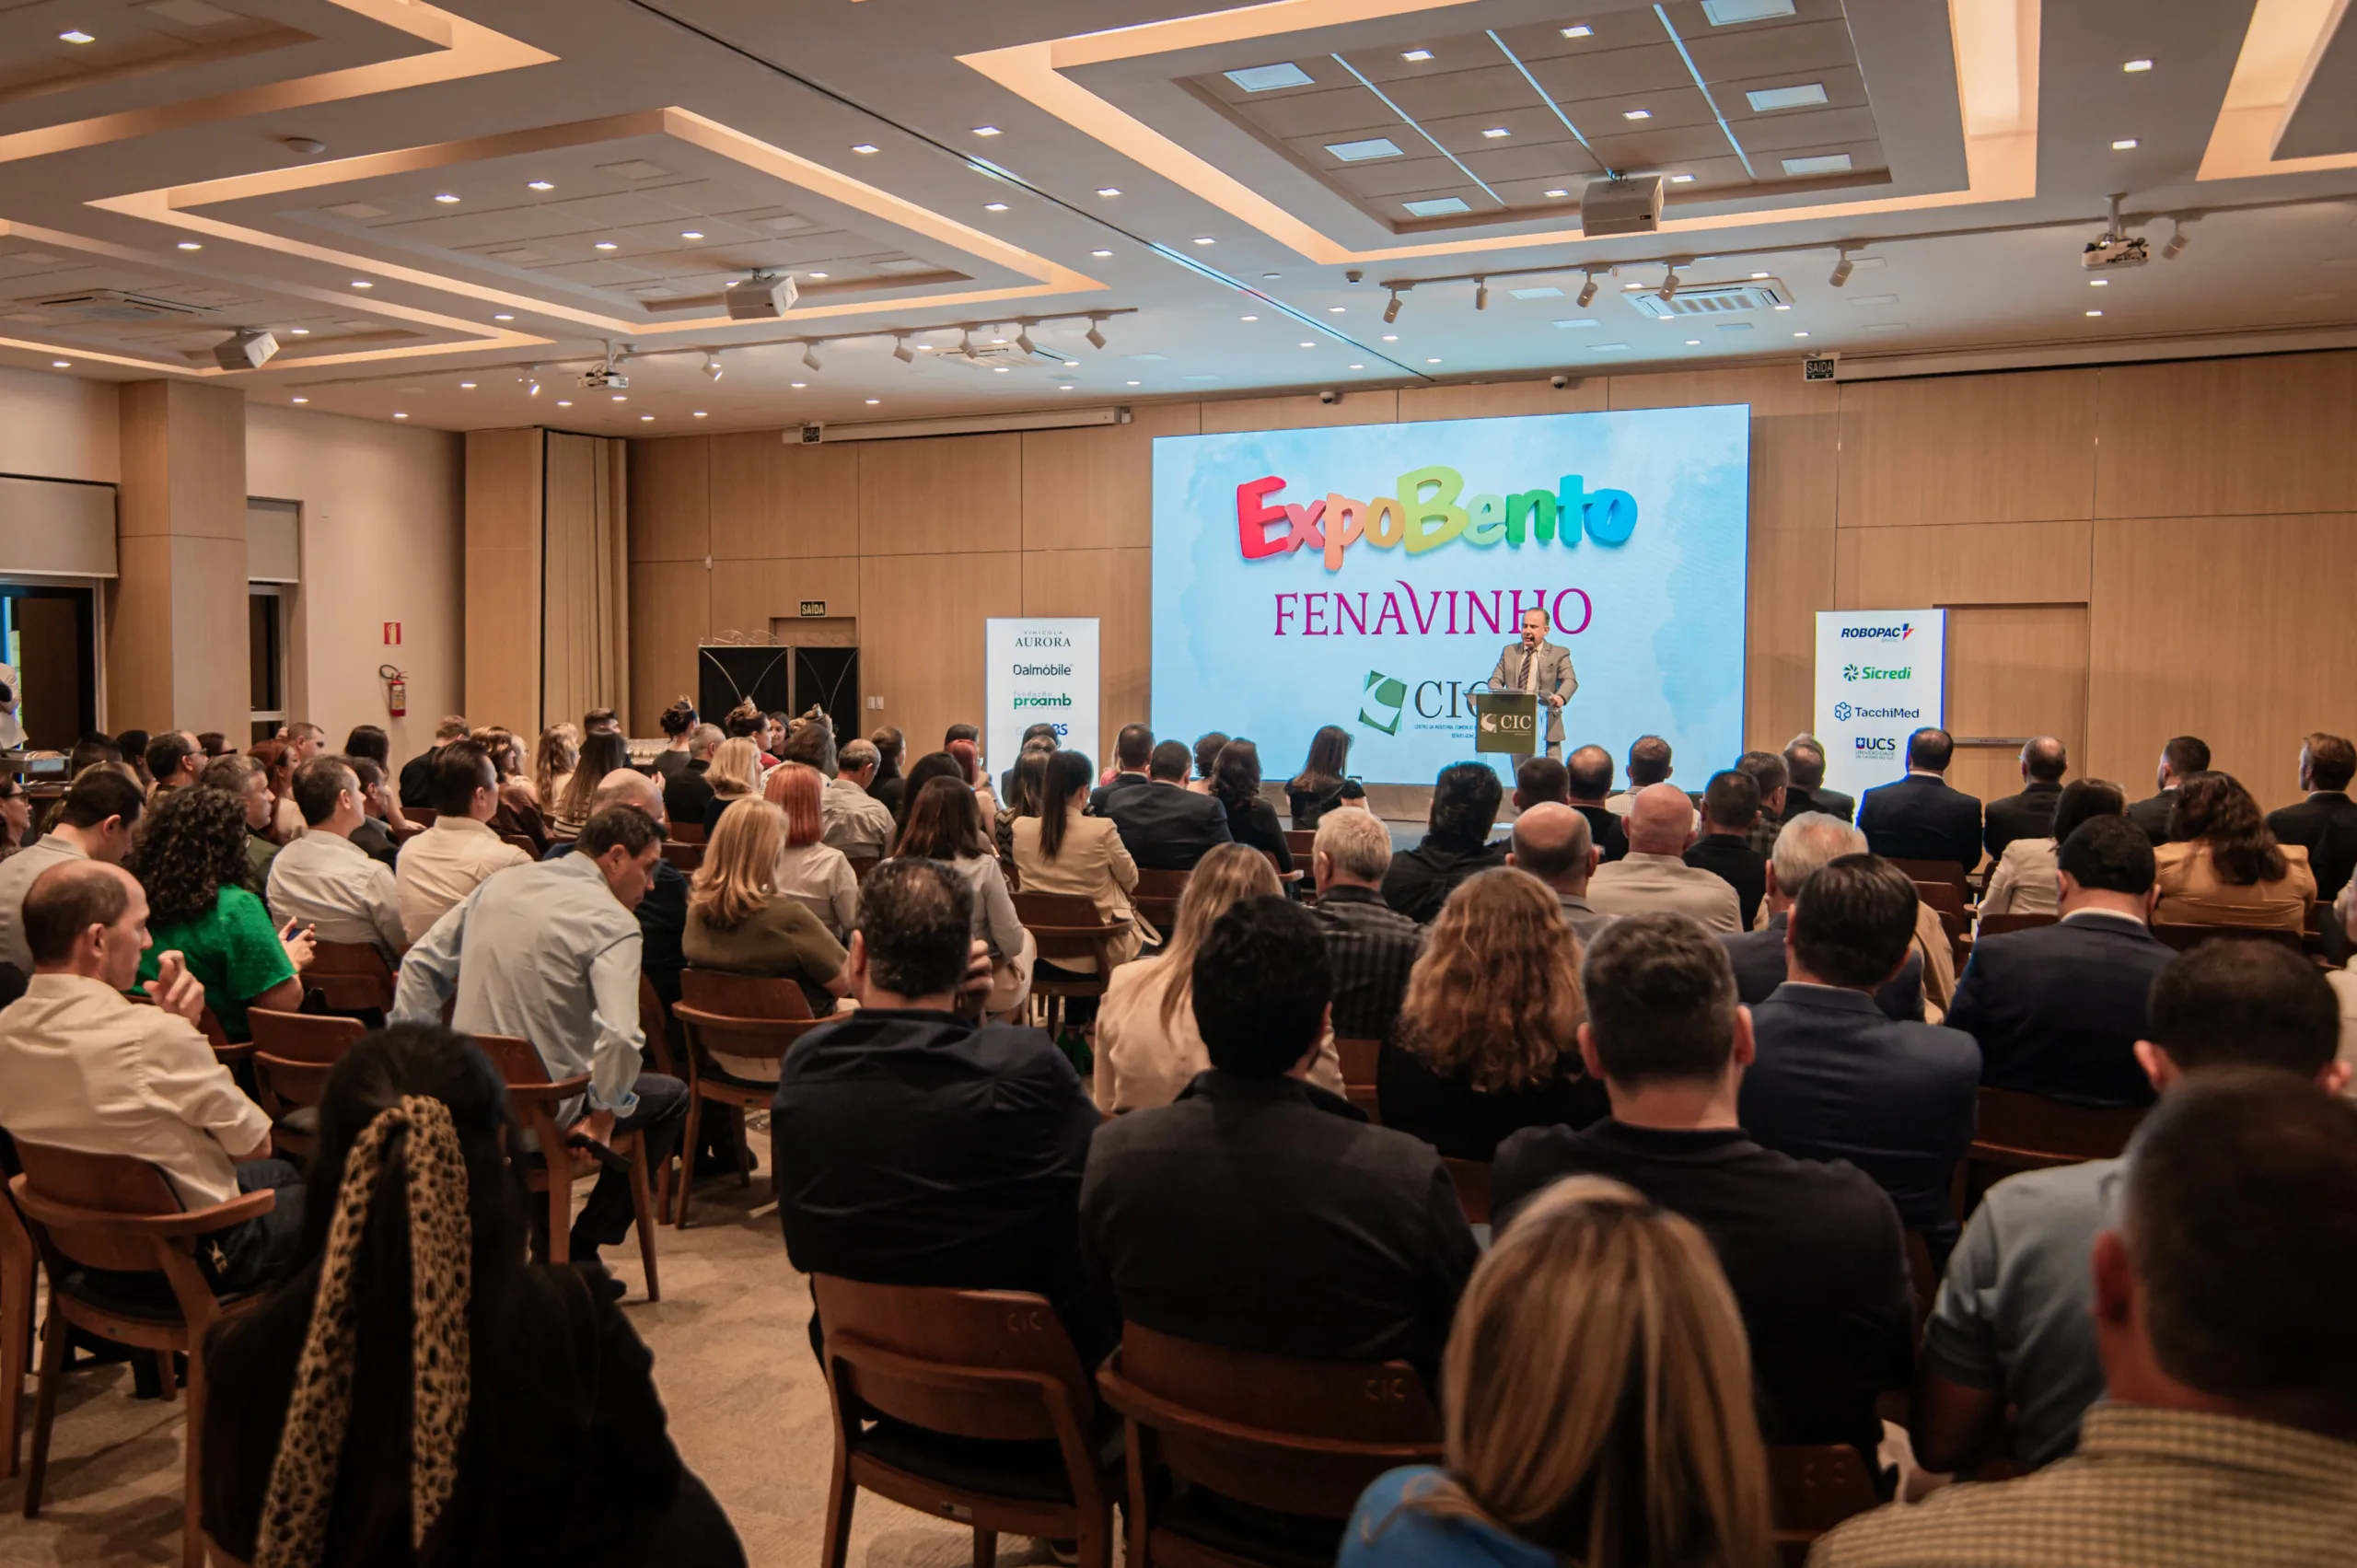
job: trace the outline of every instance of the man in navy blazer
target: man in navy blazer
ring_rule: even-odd
[[[1142,869],[1190,870],[1212,848],[1233,842],[1225,809],[1216,797],[1193,793],[1183,787],[1193,756],[1185,744],[1167,740],[1152,749],[1147,784],[1110,792],[1105,796],[1100,814],[1111,820],[1135,864]]]
[[[1851,823],[1822,813],[1806,813],[1789,819],[1779,830],[1765,878],[1770,919],[1761,929],[1720,937],[1735,973],[1740,1005],[1755,1007],[1765,1001],[1787,979],[1786,935],[1790,912],[1798,891],[1818,869],[1839,856],[1866,853],[1864,835]],[[1886,1016],[1897,1021],[1924,1022],[1922,958],[1911,947],[1898,973],[1875,993],[1875,1000]]]
[[[1873,993],[1898,971],[1914,935],[1917,896],[1912,881],[1879,856],[1852,854],[1835,859],[1808,877],[1792,912],[1787,935],[1788,980],[1751,1012],[1757,1055],[1741,1086],[1738,1108],[1742,1128],[1761,1144],[1800,1159],[1848,1160],[1887,1191],[1907,1228],[1923,1233],[1936,1260],[1953,1245],[1958,1225],[1948,1194],[1955,1167],[1968,1150],[1976,1124],[1980,1058],[1970,1038],[1952,1028],[1890,1020],[1877,1007]]]
[[[2061,920],[2052,925],[1981,938],[1961,975],[1947,1022],[1980,1042],[1982,1084],[2088,1106],[2131,1107],[2153,1104],[2152,1084],[2134,1055],[2134,1044],[2147,1033],[2147,998],[2172,953],[2146,925],[2154,899],[2154,854],[2147,836],[2125,817],[2097,817],[2082,823],[2057,851]]]
[[[1118,734],[1115,749],[1116,772],[1112,779],[1093,790],[1086,808],[1089,815],[1106,816],[1105,806],[1111,796],[1124,790],[1145,787],[1150,782],[1150,758],[1155,743],[1151,729],[1142,724],[1125,725]]]
[[[1948,785],[1944,776],[1954,752],[1953,738],[1943,729],[1922,727],[1910,736],[1908,773],[1901,780],[1866,791],[1858,808],[1857,824],[1864,831],[1872,853],[1887,858],[1956,862],[1968,874],[1979,865],[1983,852],[1980,800]]]

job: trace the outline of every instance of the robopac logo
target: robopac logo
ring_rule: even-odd
[[[1875,640],[1902,641],[1912,635],[1911,622],[1902,622],[1896,626],[1852,626],[1840,628],[1839,637],[1845,640]]]
[[[1364,698],[1357,722],[1387,736],[1397,736],[1408,695],[1407,684],[1399,679],[1370,669],[1363,684],[1363,693],[1372,693]],[[1379,712],[1387,711],[1387,718],[1377,716],[1367,710],[1371,706]]]

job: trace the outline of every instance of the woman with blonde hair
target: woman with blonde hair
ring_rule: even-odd
[[[1474,1271],[1459,1303],[1442,1367],[1445,1466],[1395,1469],[1372,1482],[1345,1529],[1337,1568],[1768,1568],[1773,1561],[1771,1492],[1755,1414],[1746,1328],[1711,1245],[1694,1225],[1608,1179],[1577,1176],[1546,1190],[1504,1229]]]
[[[705,806],[702,820],[708,842],[724,811],[737,801],[759,796],[761,779],[761,754],[757,742],[749,737],[736,737],[723,742],[714,751],[705,776],[713,796]]]
[[[1609,1112],[1602,1086],[1585,1074],[1575,1037],[1585,1012],[1579,977],[1582,950],[1553,891],[1524,871],[1501,866],[1471,877],[1450,894],[1411,974],[1394,1039],[1384,1042],[1378,1064],[1378,1102],[1382,1123],[1424,1139],[1446,1157],[1488,1162],[1505,1135],[1528,1125],[1588,1125]]]
[[[566,840],[576,839],[594,809],[597,789],[610,773],[631,766],[627,742],[619,733],[600,730],[587,735],[581,741],[575,768],[547,816],[556,836]]]
[[[545,816],[560,799],[578,763],[577,729],[568,722],[544,727],[534,747],[530,778],[537,800]]]
[[[1214,923],[1234,905],[1252,898],[1280,895],[1282,887],[1266,856],[1250,846],[1232,843],[1214,847],[1192,870],[1178,906],[1175,930],[1156,957],[1124,964],[1113,970],[1098,1016],[1095,1041],[1094,1095],[1100,1110],[1110,1114],[1169,1105],[1211,1062],[1193,1016],[1191,976],[1195,956]],[[1338,1097],[1344,1091],[1331,1030],[1321,1039],[1310,1082]]]
[[[2305,846],[2282,844],[2268,826],[2253,796],[2231,775],[2213,772],[2190,778],[2179,786],[2168,822],[2172,841],[2157,849],[2154,922],[2264,927],[2301,933],[2317,887]]]
[[[776,889],[774,867],[787,838],[786,812],[765,799],[754,799],[723,817],[691,882],[681,947],[688,963],[699,969],[795,980],[815,1016],[830,1014],[850,991],[844,948],[803,902]],[[714,1054],[723,1070],[742,1076],[774,1079],[777,1062],[740,1061]]]
[[[786,762],[771,771],[761,796],[783,810],[785,820],[785,838],[773,864],[772,883],[776,890],[801,902],[838,941],[846,942],[857,918],[858,880],[842,851],[822,842],[823,820],[819,805],[824,783],[816,769],[802,762]]]

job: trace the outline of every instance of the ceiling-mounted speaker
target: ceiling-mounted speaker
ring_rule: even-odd
[[[1629,179],[1607,179],[1590,182],[1584,190],[1580,209],[1582,232],[1588,238],[1658,232],[1663,209],[1664,180],[1659,174]]]
[[[216,364],[224,370],[238,371],[261,368],[279,353],[279,345],[273,335],[266,331],[243,330],[214,346],[212,353]]]
[[[727,312],[732,320],[778,319],[789,311],[798,299],[798,287],[791,277],[759,272],[728,286],[724,296]]]

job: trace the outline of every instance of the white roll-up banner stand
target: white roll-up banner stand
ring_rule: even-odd
[[[1944,727],[1945,611],[1934,609],[1874,611],[1820,611],[1817,613],[1815,732],[1826,750],[1828,786],[1853,797],[1905,774],[1907,738],[1919,727]]]
[[[1023,617],[986,619],[986,756],[993,776],[1014,765],[1024,731],[1038,723],[1056,726],[1059,749],[1078,749],[1102,767],[1106,761],[1099,749],[1099,622],[1097,619]]]

